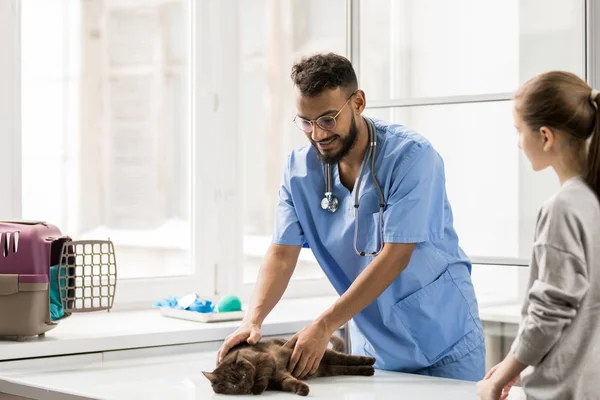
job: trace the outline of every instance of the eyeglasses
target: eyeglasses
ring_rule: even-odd
[[[347,105],[352,97],[356,92],[353,92],[348,98],[345,103],[343,107],[337,112],[335,116],[322,116],[314,120],[309,120],[296,115],[293,121],[299,129],[306,133],[310,133],[314,130],[313,121],[323,130],[330,131],[334,129],[336,125],[336,119],[342,111]]]

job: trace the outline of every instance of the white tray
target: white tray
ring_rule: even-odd
[[[192,321],[205,323],[218,322],[241,320],[246,315],[244,310],[239,311],[223,312],[204,313],[179,309],[175,309],[167,307],[161,307],[160,311],[162,315],[167,317]]]

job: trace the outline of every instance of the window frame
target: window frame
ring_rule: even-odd
[[[431,105],[443,105],[501,101],[512,101],[512,93],[490,93],[486,94],[464,95],[438,97],[398,98],[386,100],[371,101],[367,104],[367,109],[420,106]],[[358,78],[360,78],[360,0],[346,0],[346,55],[352,63]],[[321,296],[335,294],[331,285],[325,277],[300,279],[292,277],[283,298],[291,298]],[[484,265],[525,267],[529,266],[529,260],[521,258],[477,257],[470,257],[473,265]],[[242,296],[245,300],[251,295],[254,284],[243,282],[242,287]],[[243,276],[243,266],[236,269]]]
[[[470,95],[460,95],[436,97],[416,97],[396,98],[385,100],[370,101],[365,109],[385,109],[406,107],[444,105],[512,101],[513,92],[496,92]],[[592,18],[596,21],[600,20],[600,6],[594,6],[591,0],[581,0],[584,4],[585,21],[583,26],[586,49],[584,53],[584,69],[586,80],[590,82],[590,71],[595,71],[589,63],[590,53],[593,54],[594,47],[589,44],[594,41]],[[487,265],[528,267],[530,262],[529,258],[515,257],[502,257],[470,256],[471,262],[475,265]],[[357,17],[351,21],[357,26],[351,30],[351,42],[360,42],[360,18],[359,14],[360,0],[347,0]],[[351,45],[352,50],[350,59],[353,65],[360,65],[360,50],[356,44],[356,49]],[[600,30],[596,32],[596,47],[600,42]],[[596,10],[596,15],[592,16],[590,12],[592,8]],[[600,57],[598,57],[596,62],[600,62]],[[357,72],[359,79],[361,75]],[[600,76],[600,72],[596,73]]]
[[[581,0],[584,12],[582,23],[585,48],[583,54],[584,76],[586,81],[594,87],[600,80],[600,72],[596,66],[600,65],[600,29],[594,27],[600,20],[600,5],[596,4],[591,0]],[[490,93],[471,95],[462,95],[439,97],[398,98],[394,99],[374,101],[369,102],[366,109],[372,109],[437,105],[462,104],[484,102],[512,101],[513,93],[503,93]],[[518,288],[516,302],[522,302],[525,297],[529,279],[529,271],[530,259],[517,257],[495,257],[469,256],[473,266],[497,266],[518,268],[517,284]],[[349,53],[351,62],[358,67],[360,63],[360,49],[358,44],[352,45],[360,40],[360,0],[347,0],[352,13],[357,15],[351,19],[354,27],[349,28],[350,40],[349,48],[353,50]],[[519,164],[519,176],[523,167],[529,168],[529,165]],[[360,74],[357,67],[357,75],[360,80]]]
[[[0,47],[5,54],[0,65],[0,92],[0,144],[0,168],[3,178],[8,180],[8,184],[4,185],[0,201],[0,219],[14,219],[21,216],[21,135],[21,93],[20,89],[21,73],[21,66],[20,17],[21,13],[19,0],[10,0],[0,3]]]
[[[488,102],[499,102],[512,101],[513,92],[494,92],[481,94],[432,97],[396,98],[385,100],[370,101],[366,109],[372,109],[440,105],[464,104]],[[593,31],[594,24],[591,22],[600,20],[600,6],[594,6],[590,0],[581,0],[584,7],[584,23],[582,27],[586,49],[583,60],[585,79],[592,83],[594,78],[590,76],[590,71],[594,71],[591,59],[598,63],[600,58],[597,54],[594,59],[594,47],[599,45],[600,30]],[[360,81],[360,0],[346,0],[346,23],[347,57],[351,60]],[[502,266],[519,268],[517,283],[519,290],[519,301],[524,295],[528,279],[528,267],[530,262],[529,258],[515,257],[509,257],[475,256],[470,258],[473,265],[478,266]],[[319,291],[331,289],[322,283],[323,279],[316,279],[296,280],[292,278],[286,294],[290,292],[291,297],[320,295]],[[244,292],[248,293],[252,285],[244,284]],[[302,291],[301,285],[306,287],[310,295]],[[520,163],[519,169],[530,167]],[[594,45],[590,45],[593,41]]]
[[[222,58],[215,59],[210,70],[203,68],[192,68],[198,55],[214,49],[215,44],[209,41],[218,28],[225,29],[222,24],[215,23],[214,17],[219,17],[223,21],[229,20],[223,15],[213,12],[214,5],[203,2],[190,1],[190,16],[192,24],[192,56],[194,60],[190,66],[192,86],[191,103],[192,112],[190,118],[192,141],[192,169],[191,173],[192,189],[191,223],[192,231],[190,244],[192,268],[191,274],[148,278],[118,279],[113,310],[129,310],[150,308],[155,301],[171,295],[178,296],[193,292],[213,300],[217,294],[218,280],[227,280],[229,274],[219,265],[217,247],[219,243],[210,232],[222,225],[213,212],[215,202],[228,190],[228,185],[218,185],[213,173],[214,163],[218,161],[221,147],[230,143],[218,143],[215,150],[207,152],[204,144],[214,139],[213,129],[204,129],[197,121],[210,121],[211,127],[229,112],[215,106],[215,87],[208,91],[202,89],[210,86]],[[0,91],[0,140],[9,146],[0,146],[0,168],[10,180],[8,188],[0,197],[0,219],[20,219],[22,215],[21,138],[21,49],[20,45],[21,13],[21,0],[11,0],[0,4],[0,45],[5,51],[5,62],[0,64],[0,87],[8,87],[6,91]],[[204,21],[208,30],[200,35],[196,27],[196,21]],[[200,190],[208,183],[211,190]],[[228,83],[221,78],[220,83]],[[230,198],[226,203],[232,203]],[[116,258],[118,264],[118,252]]]
[[[195,292],[208,298],[215,298],[226,293],[237,293],[247,302],[254,285],[243,283],[243,233],[241,209],[236,206],[241,198],[240,179],[242,166],[239,160],[239,132],[237,121],[231,118],[240,107],[236,96],[239,86],[237,74],[239,30],[237,22],[239,13],[237,2],[208,0],[201,2],[191,1],[192,37],[192,99],[191,103],[192,149],[192,235],[191,246],[193,271],[191,275],[123,280],[118,281],[115,309],[147,308],[155,301],[166,296]],[[0,142],[8,145],[0,147],[0,169],[9,182],[0,196],[0,218],[12,219],[21,217],[21,162],[20,25],[20,0],[0,1],[0,46],[5,54],[0,65],[0,87],[9,89],[0,91]],[[583,0],[585,14],[582,27],[585,31],[585,77],[592,85],[600,82],[600,31],[594,24],[600,20],[600,6],[589,0]],[[399,107],[510,100],[512,93],[491,93],[482,95],[467,95],[437,98],[395,99],[370,103],[369,108]],[[360,0],[346,0],[346,30],[347,54],[360,77]],[[319,296],[332,293],[332,287],[325,277],[317,279],[292,279],[284,296],[289,298]],[[528,266],[528,259],[473,257],[472,262],[477,265]],[[525,287],[527,280],[527,268],[521,268],[523,273],[518,286]],[[207,59],[202,59],[201,54],[211,54]],[[225,159],[221,154],[229,154]]]

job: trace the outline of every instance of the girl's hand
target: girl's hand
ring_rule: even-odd
[[[502,396],[502,389],[496,386],[495,382],[491,379],[485,379],[478,382],[476,386],[477,391],[477,395],[479,396],[481,400],[497,400],[502,399],[501,394]]]
[[[499,363],[491,369],[486,375],[483,380],[477,383],[477,393],[481,399],[486,399],[491,397],[481,397],[488,395],[494,395],[498,389],[499,385],[491,378],[502,363]],[[519,374],[501,389],[498,399],[503,400],[507,399],[509,395],[511,388],[515,385],[519,378]]]

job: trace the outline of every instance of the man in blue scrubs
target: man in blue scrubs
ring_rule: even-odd
[[[310,142],[308,146],[292,151],[285,164],[276,210],[275,231],[255,288],[246,318],[236,332],[228,337],[219,351],[219,360],[235,345],[241,342],[256,343],[261,337],[261,324],[282,296],[291,277],[302,247],[310,247],[327,277],[341,297],[311,324],[296,334],[286,345],[295,348],[288,367],[295,377],[302,378],[315,371],[327,346],[329,335],[350,321],[352,353],[375,356],[375,368],[474,381],[482,379],[485,373],[485,348],[481,322],[470,274],[472,264],[459,245],[446,192],[443,160],[428,141],[410,128],[373,119],[376,135],[376,152],[373,171],[384,197],[383,228],[383,248],[377,256],[359,255],[378,251],[380,231],[379,194],[371,176],[371,163],[367,163],[358,188],[359,175],[369,144],[369,119],[361,114],[366,106],[365,92],[359,90],[352,64],[345,58],[331,53],[315,55],[302,60],[293,67],[291,76],[297,91],[297,114],[295,122]],[[325,190],[325,163],[332,165],[332,193],[340,201],[336,213],[321,208]],[[354,195],[359,188],[358,233],[355,252],[354,240],[355,226]]]

